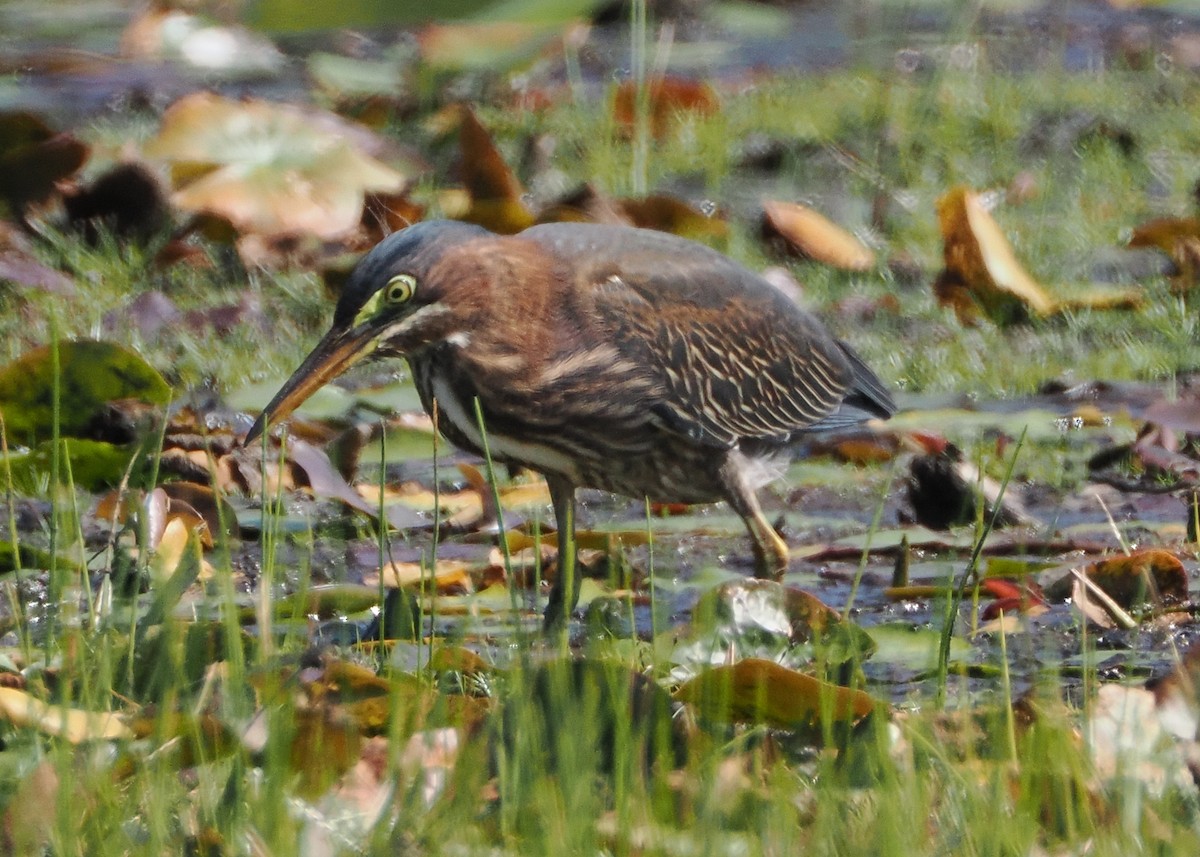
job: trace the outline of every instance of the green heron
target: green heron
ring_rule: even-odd
[[[247,443],[357,361],[368,356],[407,357],[424,408],[432,414],[436,403],[440,431],[453,443],[478,455],[486,445],[493,459],[539,471],[547,480],[556,520],[559,566],[545,615],[547,629],[563,623],[576,606],[575,491],[582,486],[662,502],[699,503],[726,500],[744,521],[752,538],[757,576],[779,578],[788,566],[788,547],[761,512],[755,491],[776,476],[790,448],[804,433],[844,427],[895,413],[895,404],[877,377],[850,348],[761,277],[710,248],[673,235],[642,229],[574,223],[540,224],[508,238],[462,222],[432,221],[409,226],[385,239],[358,262],[338,302],[331,328],[262,412],[245,439]]]

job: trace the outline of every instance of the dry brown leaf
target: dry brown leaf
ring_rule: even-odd
[[[674,77],[661,77],[650,82],[646,92],[649,129],[654,138],[664,138],[684,113],[689,113],[706,116],[719,112],[720,104],[716,91],[707,82]],[[636,124],[639,89],[635,80],[629,80],[622,83],[615,92],[612,110],[614,121],[619,129],[628,136],[632,134]]]
[[[586,183],[547,205],[538,214],[538,223],[563,222],[587,222],[617,225],[632,225],[632,221],[621,210],[618,202],[590,183]]]
[[[152,580],[159,583],[166,581],[174,574],[190,546],[193,535],[197,538],[192,548],[199,554],[200,546],[198,530],[206,528],[204,520],[198,516],[173,516],[167,523],[160,540],[154,548],[148,566],[148,570]],[[201,556],[197,556],[201,568],[197,576],[202,581],[211,579],[215,574],[215,569]]]
[[[1183,292],[1194,288],[1200,280],[1200,218],[1158,218],[1142,224],[1135,228],[1128,243],[1130,247],[1154,247],[1166,253],[1178,269],[1171,280],[1174,291]]]
[[[1189,584],[1187,572],[1181,560],[1170,551],[1159,549],[1148,549],[1091,563],[1083,569],[1087,576],[1119,604],[1127,607],[1154,596],[1166,602],[1180,603],[1187,601]]]
[[[459,133],[461,156],[461,177],[470,198],[470,207],[460,215],[460,219],[481,225],[499,234],[514,234],[532,225],[536,219],[522,200],[523,188],[495,145],[490,134],[469,107],[462,106]]]
[[[423,521],[408,508],[386,503],[381,510],[377,499],[373,502],[366,499],[361,487],[357,490],[348,484],[323,450],[312,444],[293,437],[288,444],[288,453],[294,466],[303,471],[304,477],[313,493],[319,497],[335,499],[376,519],[382,514],[385,520],[399,530],[422,525]]]
[[[202,542],[207,549],[213,547],[213,534],[223,531],[231,538],[238,538],[240,533],[235,510],[209,486],[197,483],[184,481],[167,482],[160,486],[170,500],[169,514],[182,513],[194,514],[202,519],[207,525],[205,531],[201,534]]]
[[[763,217],[762,230],[764,238],[779,240],[791,253],[844,270],[867,271],[875,266],[875,254],[849,231],[831,221],[810,207],[797,203],[769,201],[763,204]]]
[[[732,665],[708,669],[680,687],[674,695],[676,699],[698,706],[705,716],[724,721],[763,722],[783,728],[805,728],[817,723],[826,714],[834,720],[857,720],[871,713],[876,703],[869,695],[861,691],[826,683],[814,677],[797,672],[770,660],[747,658]]]
[[[980,194],[960,186],[950,189],[937,203],[940,229],[943,237],[945,271],[968,290],[971,297],[994,322],[1003,323],[1021,319],[1029,314],[1046,316],[1056,311],[1056,302],[1019,264],[1007,239],[984,205]],[[959,313],[960,321],[970,323]],[[957,313],[960,307],[952,303]]]
[[[944,268],[933,285],[939,304],[953,309],[961,324],[975,325],[982,314],[1000,325],[1023,321],[1030,317],[1044,317],[1070,309],[1126,309],[1138,307],[1144,298],[1139,290],[1090,288],[1081,294],[1062,299],[1054,297],[1028,274],[1017,259],[1010,244],[984,204],[980,194],[960,185],[938,199],[938,216],[944,244]]]
[[[1172,552],[1161,549],[1147,549],[1092,562],[1078,569],[1097,587],[1123,610],[1149,601],[1172,603],[1182,603],[1188,599],[1188,576],[1181,560]],[[1045,587],[1046,594],[1054,599],[1070,597],[1074,587],[1074,575],[1069,573]]]
[[[45,200],[55,192],[58,182],[71,176],[81,168],[90,155],[89,147],[68,134],[56,132],[39,117],[28,111],[0,112],[0,202],[6,203],[14,214],[21,215],[29,205]]]
[[[422,220],[426,210],[425,206],[412,200],[406,193],[387,193],[379,192],[366,194],[363,215],[363,225],[368,233],[367,238],[373,245],[390,234]]]
[[[626,198],[615,201],[619,210],[632,224],[639,227],[659,230],[699,240],[714,238],[725,238],[728,234],[728,225],[717,213],[711,216],[676,197],[664,194],[657,194],[639,198]]]
[[[428,587],[431,582],[437,594],[457,594],[473,591],[474,586],[470,573],[470,566],[465,562],[454,560],[439,560],[431,571],[426,564],[413,562],[391,562],[383,566],[380,573],[385,587],[395,588],[412,587]],[[370,585],[378,580],[373,576],[366,576],[363,583]]]
[[[1077,611],[1089,622],[1101,629],[1112,629],[1120,626],[1126,629],[1136,627],[1136,622],[1112,600],[1105,597],[1103,591],[1094,585],[1090,585],[1082,574],[1074,573],[1072,577],[1070,598],[1073,609]]]

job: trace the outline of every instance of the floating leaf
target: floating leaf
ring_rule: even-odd
[[[660,77],[650,82],[645,89],[649,129],[654,138],[663,138],[682,117],[688,113],[705,116],[717,113],[720,107],[718,96],[712,86],[702,80],[692,80],[676,77]],[[612,112],[615,123],[625,134],[632,134],[636,124],[638,101],[641,90],[635,81],[629,80],[619,85],[614,96]]]
[[[477,70],[500,71],[531,61],[555,44],[560,44],[564,29],[559,22],[534,22],[507,20],[491,20],[466,23],[432,24],[423,28],[416,36],[422,60],[432,68],[454,71]]]
[[[340,615],[351,615],[370,609],[379,603],[379,587],[359,584],[343,583],[311,587],[307,591],[274,599],[273,604],[276,614],[283,617],[300,616],[314,616],[325,619]]]
[[[26,112],[0,112],[0,202],[4,202],[13,213],[21,214],[27,205],[41,201],[53,193],[58,182],[72,175],[82,167],[89,155],[89,148],[68,134],[58,133],[33,114]]]
[[[461,153],[461,177],[469,198],[469,208],[458,215],[460,219],[481,225],[497,233],[514,234],[532,225],[535,219],[522,199],[523,188],[493,141],[490,133],[482,124],[471,109],[465,106],[461,110],[459,137]]]
[[[867,271],[875,266],[875,254],[849,231],[831,221],[810,207],[796,203],[771,201],[763,204],[763,234],[765,238],[779,240],[791,253],[838,268],[853,271]]]
[[[1082,569],[1083,573],[1121,607],[1128,608],[1147,601],[1155,596],[1163,601],[1176,603],[1185,602],[1188,597],[1188,575],[1180,559],[1170,551],[1159,549],[1147,549],[1090,563]],[[1072,575],[1067,576],[1046,587],[1046,595],[1062,599],[1070,594]]]
[[[274,32],[334,31],[349,28],[376,28],[400,25],[415,25],[437,20],[468,18],[540,22],[548,23],[563,22],[586,16],[603,4],[598,0],[505,0],[499,4],[494,0],[457,0],[451,3],[398,3],[393,0],[357,0],[353,3],[320,4],[302,0],[260,0],[248,7],[250,24]]]
[[[331,53],[316,52],[308,55],[306,62],[307,73],[321,91],[337,99],[339,104],[360,104],[379,100],[398,109],[406,98],[405,65],[400,56],[390,52],[377,59],[368,59]]]
[[[1200,218],[1158,218],[1135,227],[1128,243],[1130,247],[1151,247],[1159,249],[1168,255],[1176,267],[1176,273],[1171,279],[1175,290],[1181,292],[1189,290],[1200,282]]]
[[[73,745],[91,741],[133,738],[133,734],[119,715],[108,712],[92,712],[46,703],[21,690],[0,686],[0,716],[15,726],[23,728],[32,728],[44,734],[62,738]]]
[[[128,25],[121,38],[121,55],[126,58],[164,60],[184,63],[194,68],[234,75],[264,75],[280,71],[285,63],[283,54],[268,40],[242,27],[235,25],[220,25],[182,9],[154,6],[141,12]]]
[[[384,587],[431,587],[441,594],[451,594],[472,591],[473,584],[469,571],[470,567],[467,563],[456,560],[438,560],[435,568],[430,570],[425,563],[405,562],[390,562],[381,569]]]
[[[627,198],[618,200],[617,205],[622,214],[635,226],[663,231],[699,240],[727,237],[729,227],[719,216],[707,214],[675,196],[659,194],[638,198]]]
[[[338,500],[355,509],[377,519],[382,512],[388,523],[399,529],[406,529],[424,525],[424,521],[408,508],[395,504],[389,504],[382,507],[377,503],[370,502],[348,484],[321,449],[305,441],[293,438],[287,447],[294,464],[302,470],[309,485],[315,495]]]
[[[60,442],[60,479],[65,483],[69,465],[71,480],[78,487],[91,491],[99,490],[119,484],[128,469],[132,454],[130,450],[101,441],[67,437]],[[53,442],[48,440],[38,444],[26,453],[20,454],[10,453],[8,460],[16,487],[36,494],[41,480],[52,473],[53,465]]]
[[[171,162],[176,185],[175,204],[188,211],[219,214],[243,230],[269,236],[300,233],[335,239],[359,225],[367,192],[399,192],[406,177],[363,150],[363,142],[374,142],[371,132],[328,113],[258,100],[236,101],[205,92],[181,98],[165,112],[159,134],[145,147],[148,155]]]
[[[833,720],[858,720],[872,712],[875,701],[864,692],[830,684],[764,659],[749,658],[728,666],[710,668],[681,686],[675,693],[675,698],[696,706],[704,716],[712,720],[763,723],[785,729],[808,728],[827,717]]]
[[[163,378],[133,351],[112,343],[85,340],[60,343],[58,347],[59,431],[62,436],[83,436],[108,403],[122,399],[133,399],[156,405],[165,405],[170,399],[170,390]],[[9,441],[29,444],[52,436],[54,421],[54,354],[51,346],[41,346],[0,369],[0,407]]]
[[[875,649],[871,638],[858,627],[842,619],[841,615],[808,592],[773,581],[740,579],[720,585],[702,596],[693,612],[696,632],[704,633],[719,631],[736,637],[761,638],[764,634],[781,638],[789,644],[816,641],[852,650],[838,652],[842,656],[830,659],[839,663],[855,652],[861,658]]]
[[[56,564],[60,568],[67,567],[76,568],[76,562],[59,556],[56,561],[52,554],[35,547],[23,544],[19,546],[7,541],[0,541],[0,574],[11,572],[20,569],[35,569],[48,570]]]
[[[959,185],[938,199],[938,217],[944,245],[944,268],[933,285],[940,305],[952,307],[962,324],[976,324],[981,313],[1000,325],[1022,321],[1030,317],[1044,317],[1073,308],[1119,309],[1137,307],[1142,301],[1141,291],[1131,289],[1092,290],[1066,300],[1053,297],[1023,269],[999,226],[989,213],[980,194]]]
[[[940,630],[927,627],[920,627],[904,622],[887,622],[865,628],[876,644],[876,652],[869,665],[876,668],[886,665],[902,666],[919,674],[924,674],[937,668],[941,638]],[[969,643],[959,636],[953,636],[950,641],[950,657],[952,666],[969,659],[973,653]],[[925,597],[933,597],[949,595],[948,589],[942,588]]]

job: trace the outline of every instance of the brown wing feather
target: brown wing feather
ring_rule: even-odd
[[[778,438],[802,430],[832,415],[856,386],[859,368],[821,324],[752,272],[707,247],[668,234],[628,228],[554,224],[531,228],[520,236],[541,244],[574,269],[583,306],[626,358],[639,361],[657,375],[666,395],[654,410],[672,429],[720,446],[745,438]]]

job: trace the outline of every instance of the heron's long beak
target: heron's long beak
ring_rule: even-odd
[[[377,332],[365,324],[351,329],[333,329],[327,333],[264,409],[242,441],[243,445],[248,445],[263,433],[268,424],[284,419],[288,416],[318,389],[373,351]]]

